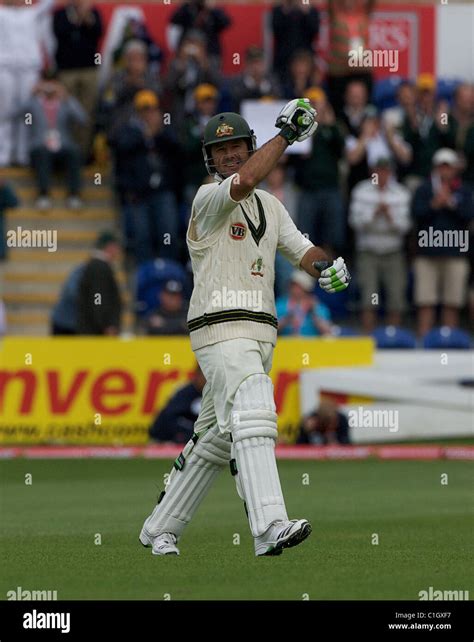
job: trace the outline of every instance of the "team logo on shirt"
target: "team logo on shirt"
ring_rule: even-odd
[[[231,223],[230,225],[229,232],[232,239],[237,240],[243,240],[246,236],[247,229],[245,225],[241,223]]]
[[[216,130],[216,135],[217,137],[228,136],[233,135],[234,131],[233,127],[225,123],[222,123]]]
[[[260,255],[258,258],[254,260],[251,266],[251,275],[254,276],[259,276],[263,277],[264,276],[263,269],[264,265],[263,264],[263,259]]]

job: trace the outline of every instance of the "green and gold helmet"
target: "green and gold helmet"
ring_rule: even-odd
[[[210,149],[212,145],[223,141],[232,140],[243,138],[247,140],[249,153],[256,151],[256,137],[253,130],[251,130],[246,120],[236,113],[232,112],[224,112],[212,117],[206,125],[202,142],[203,155],[207,171],[211,175],[217,174],[216,173]]]

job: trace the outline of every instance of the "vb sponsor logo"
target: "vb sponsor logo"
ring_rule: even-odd
[[[399,428],[399,410],[387,410],[365,409],[361,405],[358,408],[349,410],[348,415],[348,422],[350,427],[355,428],[366,428],[385,429],[391,432],[398,432]]]
[[[435,589],[431,586],[426,589],[419,591],[418,595],[420,601],[442,601],[446,600],[457,601],[469,601],[469,590],[443,590]]]
[[[23,615],[23,629],[59,629],[63,633],[70,633],[70,613],[58,612],[59,613],[42,612],[35,609],[31,612],[28,612]]]

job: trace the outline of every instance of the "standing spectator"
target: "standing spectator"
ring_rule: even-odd
[[[372,75],[370,70],[366,68],[362,70],[357,67],[351,67],[349,63],[350,57],[348,53],[352,50],[358,50],[360,46],[364,50],[369,49],[369,26],[371,14],[374,8],[375,0],[328,0],[329,24],[329,44],[328,75],[327,79],[329,99],[338,116],[340,115],[343,106],[342,102],[347,85],[351,80],[359,79],[366,85],[369,99],[372,91]]]
[[[397,104],[393,107],[386,109],[382,112],[382,121],[384,126],[395,128],[400,134],[406,117],[414,112],[416,108],[416,91],[412,82],[405,80],[397,87],[396,98]]]
[[[145,21],[145,15],[142,20],[137,17],[130,17],[124,30],[121,43],[118,48],[114,51],[113,58],[115,63],[119,61],[123,57],[123,53],[126,45],[132,40],[141,42],[145,45],[147,54],[148,67],[154,79],[158,81],[160,74],[162,64],[164,60],[164,55],[160,46],[155,42],[150,34]]]
[[[221,33],[231,25],[231,21],[229,17],[222,9],[209,7],[207,0],[189,0],[181,5],[171,17],[171,24],[179,28],[179,33],[176,38],[180,46],[185,38],[191,30],[196,30],[204,36],[207,55],[214,59],[215,63],[219,65],[222,51],[221,42]]]
[[[114,73],[102,91],[99,101],[98,128],[105,131],[112,137],[115,130],[123,126],[133,114],[133,101],[137,92],[146,89],[159,95],[161,88],[160,83],[149,67],[148,60],[147,45],[140,40],[129,40],[123,48],[122,61],[124,66]]]
[[[291,278],[288,296],[279,298],[276,302],[276,309],[279,322],[278,332],[284,336],[314,336],[331,334],[330,310],[314,296],[315,280],[309,275],[301,270],[295,270]]]
[[[171,442],[179,444],[186,444],[193,435],[194,425],[200,412],[202,397],[202,393],[206,380],[199,366],[197,366],[194,372],[190,383],[180,388],[169,400],[154,421],[149,432],[150,438],[158,442]]]
[[[61,291],[59,299],[53,309],[51,319],[51,335],[74,335],[78,334],[78,304],[79,286],[86,264],[83,263],[75,267],[69,275]]]
[[[181,140],[185,156],[185,160],[183,169],[184,175],[184,194],[186,203],[190,206],[198,188],[204,181],[209,176],[202,162],[202,140],[205,127],[209,119],[217,113],[219,93],[215,86],[205,83],[197,86],[194,92],[195,109],[192,114],[186,117],[181,133]]]
[[[18,106],[24,104],[31,94],[33,88],[38,80],[43,63],[42,44],[42,29],[44,20],[54,3],[54,0],[40,0],[33,5],[22,0],[3,0],[0,11],[0,167],[12,164],[28,165],[27,127],[24,119],[14,119]]]
[[[273,68],[282,83],[286,80],[288,72],[288,63],[298,49],[309,52],[312,60],[314,53],[314,48],[313,44],[319,33],[320,20],[318,10],[307,3],[302,3],[298,0],[284,0],[272,8],[271,25],[274,37]]]
[[[27,103],[21,108],[20,113],[31,113],[31,124],[28,128],[31,162],[35,172],[38,189],[38,198],[35,205],[41,210],[48,210],[52,204],[49,195],[51,185],[52,171],[55,165],[61,165],[66,169],[68,194],[67,207],[78,210],[83,204],[80,198],[81,176],[81,170],[80,151],[72,136],[72,130],[74,123],[78,122],[82,124],[86,122],[86,116],[79,102],[73,97],[67,94],[65,87],[57,79],[54,75],[44,73],[42,79],[33,90],[33,95]]]
[[[83,158],[87,160],[92,141],[93,127],[97,98],[97,62],[96,57],[99,50],[98,45],[103,32],[101,16],[97,8],[91,5],[91,0],[69,0],[67,5],[57,10],[54,15],[53,24],[54,34],[57,40],[56,63],[57,68],[60,73],[60,79],[67,89],[69,93],[79,100],[88,118],[86,127],[81,138]]]
[[[344,138],[336,121],[334,112],[322,90],[314,87],[303,95],[310,100],[313,107],[317,110],[319,123],[317,136],[312,139],[312,148],[310,154],[297,158],[295,181],[301,190],[298,208],[298,221],[300,229],[309,233],[309,237],[318,239],[318,244],[324,246],[330,254],[342,250],[345,242],[346,223],[344,206],[339,183],[339,162],[344,150]]]
[[[122,303],[118,284],[113,271],[112,264],[120,258],[121,249],[118,239],[112,232],[102,232],[96,242],[95,249],[91,257],[84,267],[79,281],[77,301],[77,329],[79,335],[102,335],[115,336],[119,334],[121,325]]]
[[[417,80],[417,98],[415,108],[407,110],[402,130],[403,137],[411,147],[413,151],[412,161],[406,169],[407,176],[405,180],[408,187],[413,191],[420,185],[422,181],[430,175],[433,155],[440,147],[449,147],[452,143],[449,133],[449,128],[443,124],[443,115],[447,115],[449,108],[448,104],[442,101],[437,104],[436,97],[436,80],[431,74],[421,74]]]
[[[457,150],[463,156],[464,166],[463,178],[474,190],[474,85],[463,83],[456,88],[454,96],[453,107],[449,114],[447,126],[450,146]],[[442,122],[439,127],[443,129]]]
[[[280,94],[280,90],[277,82],[271,73],[267,72],[264,57],[263,49],[256,46],[252,46],[247,49],[245,56],[245,67],[242,73],[231,79],[229,89],[232,99],[233,106],[232,109],[237,112],[240,112],[240,107],[243,100],[252,99],[256,100],[266,97],[270,97],[277,98]]]
[[[187,320],[187,309],[183,297],[183,285],[178,281],[174,280],[170,280],[165,283],[159,295],[159,307],[150,314],[146,319],[146,330],[148,335],[188,335]]]
[[[404,238],[410,227],[409,192],[393,178],[389,160],[385,158],[378,158],[371,168],[376,180],[371,179],[359,183],[352,192],[349,222],[356,232],[356,259],[361,291],[362,319],[363,328],[368,333],[372,332],[376,323],[376,311],[379,305],[380,285],[385,289],[386,324],[400,326],[401,316],[406,304],[405,297],[407,267],[403,248]],[[374,301],[374,293],[378,297]]]
[[[358,80],[352,80],[347,84],[344,95],[344,103],[339,117],[341,121],[345,126],[349,135],[359,137],[362,123],[367,112],[368,102],[368,94],[366,85],[362,82]]]
[[[6,183],[0,177],[0,261],[4,261],[7,257],[7,252],[5,228],[5,223],[4,214],[6,209],[17,207],[19,203],[18,199],[12,187]]]
[[[199,31],[191,30],[182,41],[177,51],[175,58],[171,61],[165,81],[165,95],[164,100],[167,110],[171,112],[177,122],[193,110],[193,91],[200,84],[208,83],[220,88],[221,79],[219,67],[207,56],[205,40]]]
[[[351,443],[349,433],[349,423],[347,418],[342,412],[338,411],[337,407],[332,401],[326,400],[322,400],[319,405],[318,409],[305,417],[301,423],[297,444],[325,445],[338,444],[346,445]]]
[[[288,156],[283,156],[274,168],[270,172],[262,184],[262,188],[269,192],[281,202],[289,213],[291,217],[295,222],[297,206],[296,208],[297,199],[296,190],[293,182],[288,176],[286,163]],[[294,268],[288,260],[280,251],[277,251],[275,261],[275,297],[283,296],[287,291],[288,287]]]
[[[156,257],[155,247],[158,246],[158,255],[162,258],[178,259],[180,250],[179,241],[179,221],[177,203],[177,193],[181,186],[182,161],[181,148],[170,127],[164,126],[158,98],[153,92],[142,90],[137,93],[134,100],[135,113],[125,125],[116,131],[111,141],[115,154],[116,184],[122,207],[124,218],[124,229],[128,244],[128,249],[132,249],[138,264]]]
[[[468,245],[468,227],[474,216],[473,193],[463,185],[459,177],[459,158],[453,150],[443,148],[437,151],[433,158],[433,168],[431,177],[420,185],[415,194],[412,205],[412,213],[417,226],[418,238],[417,254],[414,265],[415,277],[415,302],[418,308],[418,331],[421,337],[430,331],[435,321],[435,305],[442,304],[442,326],[457,327],[459,322],[459,311],[465,304],[469,272]],[[442,243],[435,239],[435,234],[442,235]]]
[[[412,158],[412,148],[393,128],[381,129],[380,119],[374,107],[368,106],[366,110],[362,123],[359,137],[349,136],[346,140],[346,155],[350,168],[348,179],[348,187],[350,192],[359,181],[369,178],[369,169],[379,157],[387,158],[403,165],[408,165]]]
[[[314,68],[314,62],[312,54],[304,50],[297,50],[292,57],[289,66],[289,73],[287,73],[282,88],[283,97],[290,99],[301,97],[313,84]]]

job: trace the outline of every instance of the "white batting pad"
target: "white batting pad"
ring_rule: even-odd
[[[235,396],[232,417],[232,449],[237,468],[236,481],[238,493],[245,502],[252,534],[256,537],[264,533],[274,521],[288,519],[282,492],[275,457],[275,444],[277,437],[277,418],[273,396],[273,386],[270,378],[265,374],[254,374],[247,378],[240,386]]]
[[[215,478],[225,465],[229,463],[231,450],[230,435],[220,433],[217,423],[198,439],[196,443],[191,439],[186,445],[181,454],[176,460],[164,492],[155,508],[149,517],[145,520],[144,529],[149,536],[154,537],[163,532],[171,532],[178,538],[193,516],[202,501],[208,492]]]

